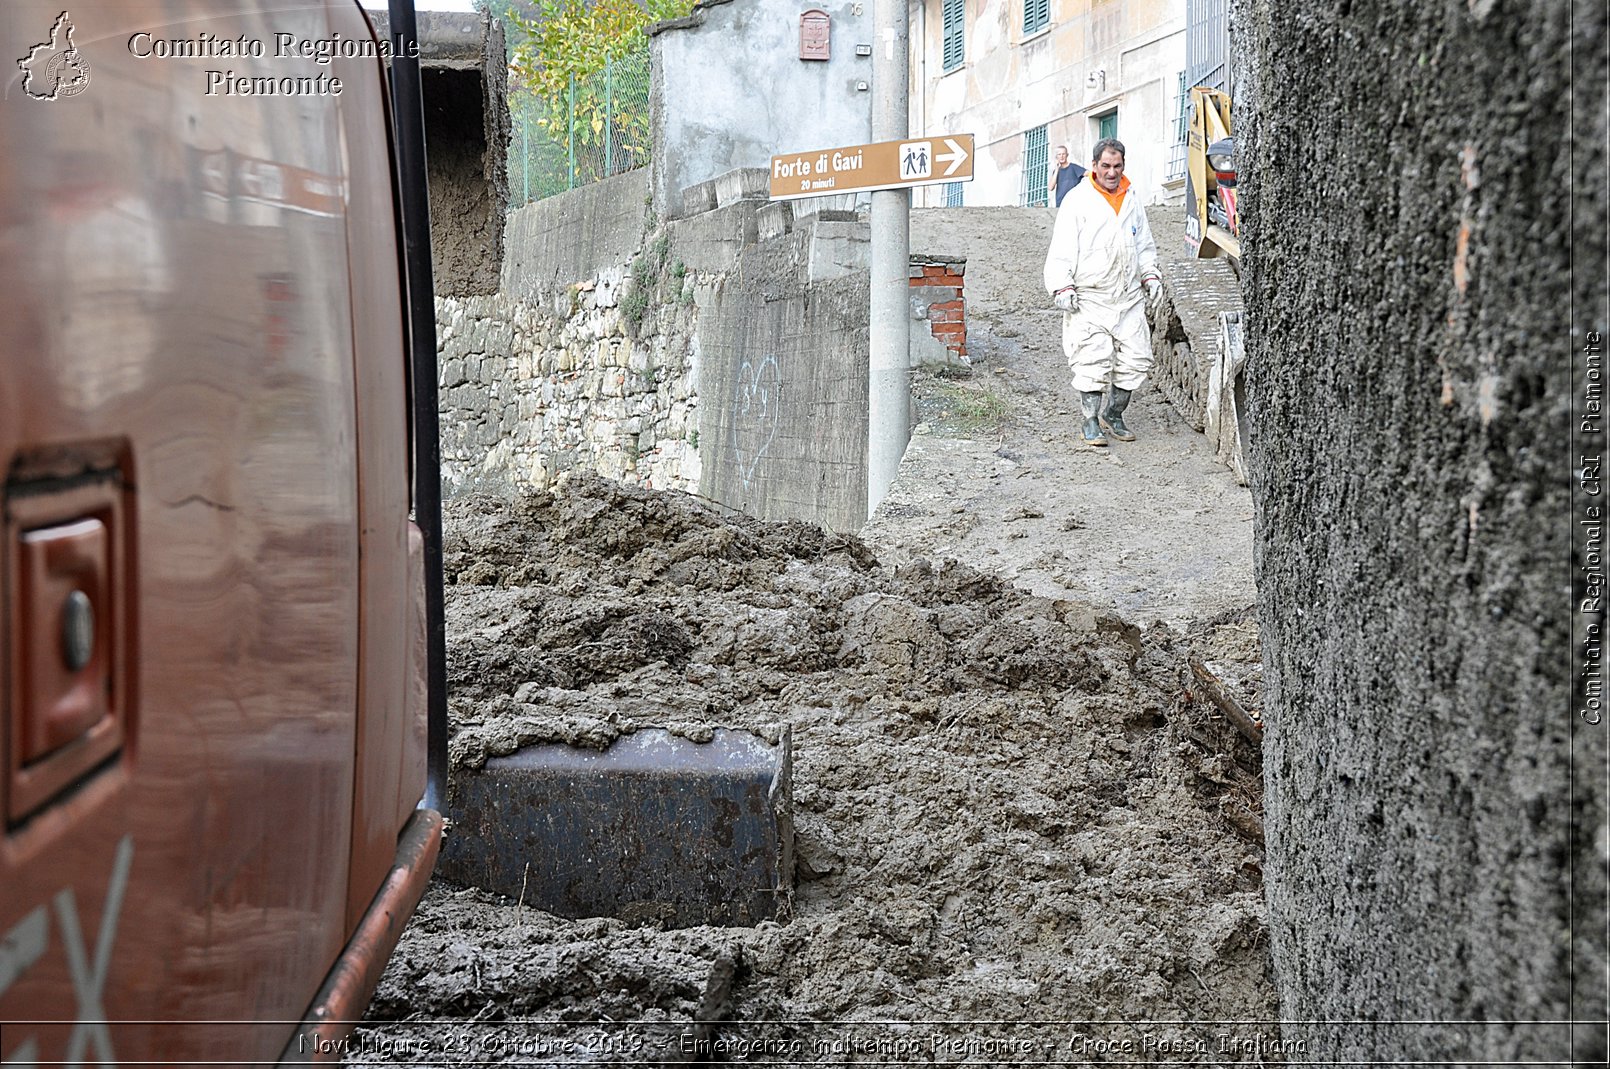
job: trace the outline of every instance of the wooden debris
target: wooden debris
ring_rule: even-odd
[[[662,1067],[709,1063],[723,1059],[717,1057],[714,1047],[719,1025],[727,1021],[733,1009],[732,997],[737,971],[741,961],[741,952],[735,948],[730,952],[722,952],[713,963],[692,1028],[678,1036],[668,1058],[658,1064]]]
[[[1248,741],[1261,746],[1264,726],[1250,714],[1231,696],[1213,673],[1198,659],[1190,657],[1188,664],[1202,691],[1226,716]]]
[[[1239,799],[1227,795],[1220,800],[1220,810],[1239,835],[1261,846],[1265,843],[1263,824],[1261,818]]]

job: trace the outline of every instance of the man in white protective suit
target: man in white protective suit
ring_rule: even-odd
[[[1103,431],[1122,442],[1135,441],[1122,416],[1133,392],[1142,384],[1153,362],[1146,308],[1161,301],[1162,287],[1156,264],[1156,248],[1143,207],[1124,173],[1125,147],[1110,137],[1094,145],[1091,175],[1068,193],[1058,211],[1043,278],[1056,306],[1064,310],[1063,343],[1084,418],[1082,434],[1086,446],[1105,447],[1108,443]],[[1103,391],[1110,381],[1112,391],[1103,409]]]

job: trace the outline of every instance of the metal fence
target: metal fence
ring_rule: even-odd
[[[1204,86],[1220,89],[1233,94],[1230,59],[1230,11],[1227,0],[1186,0],[1186,71],[1187,87]]]
[[[1191,112],[1190,89],[1185,71],[1180,73],[1178,80],[1178,86],[1174,101],[1175,115],[1172,125],[1172,139],[1170,143],[1166,177],[1167,182],[1185,177],[1187,162],[1187,143]]]
[[[606,62],[603,69],[583,78],[571,77],[567,91],[558,99],[542,98],[528,89],[510,88],[511,128],[508,166],[511,208],[648,164],[651,153],[649,113],[650,60],[646,45],[640,52]]]
[[[1020,204],[1026,206],[1047,206],[1049,202],[1048,192],[1049,178],[1048,128],[1042,125],[1025,131],[1023,148],[1022,187],[1020,191]]]

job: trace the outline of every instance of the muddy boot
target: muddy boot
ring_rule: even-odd
[[[1080,391],[1081,412],[1084,418],[1082,433],[1084,444],[1091,447],[1105,447],[1108,443],[1102,432],[1098,416],[1102,399],[1101,391],[1089,392]]]
[[[1115,439],[1124,442],[1136,441],[1136,436],[1130,432],[1123,422],[1122,415],[1132,395],[1132,391],[1118,388],[1114,386],[1111,390],[1110,398],[1105,411],[1101,414],[1100,422]]]

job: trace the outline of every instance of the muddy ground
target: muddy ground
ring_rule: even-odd
[[[693,1059],[766,1063],[1271,1062],[1277,1007],[1268,974],[1261,882],[1259,755],[1188,677],[1187,657],[1201,658],[1247,706],[1259,704],[1247,497],[1155,395],[1138,395],[1131,422],[1143,440],[1096,456],[1079,451],[1051,317],[1024,303],[1005,249],[1032,236],[1005,234],[999,259],[969,252],[973,371],[918,380],[921,426],[891,498],[862,538],[734,516],[696,499],[576,478],[557,494],[513,503],[469,498],[450,505],[446,533],[454,764],[465,769],[522,744],[559,739],[596,747],[638,727],[792,729],[798,881],[784,920],[746,928],[657,929],[610,919],[564,920],[473,890],[434,886],[407,932],[353,1045],[348,1064],[650,1064]],[[954,244],[1003,231],[993,209],[976,213],[978,233],[929,233]]]

